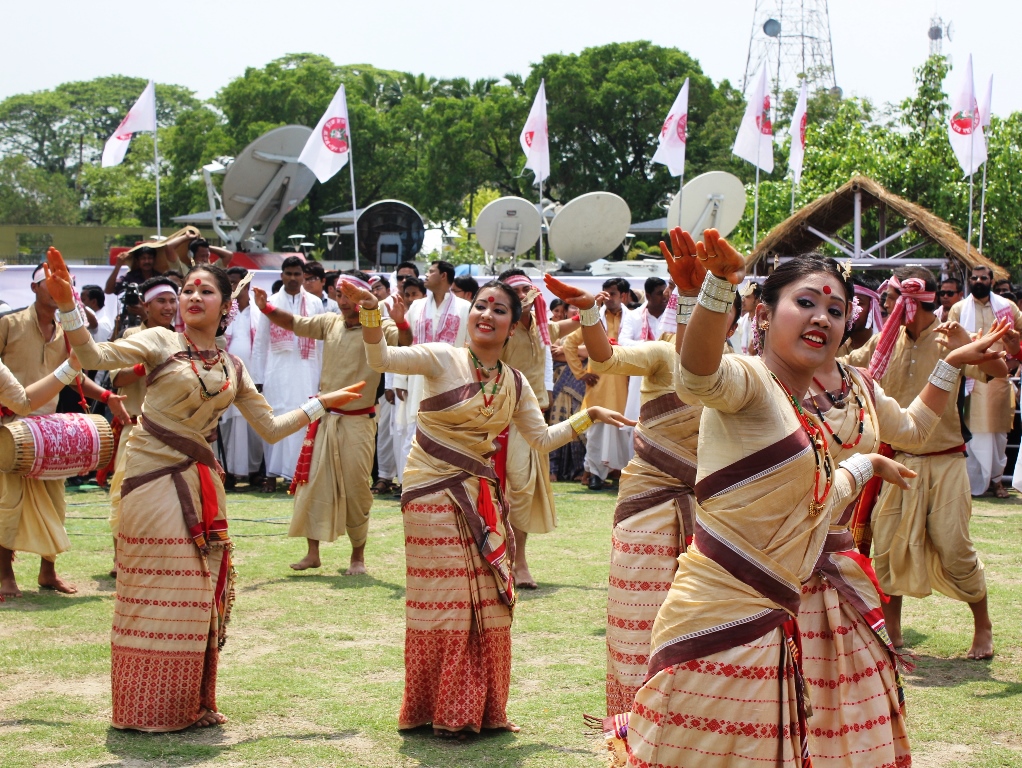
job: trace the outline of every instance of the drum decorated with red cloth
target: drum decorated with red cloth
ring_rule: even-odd
[[[43,480],[66,478],[86,474],[108,464],[113,451],[113,433],[110,425],[104,417],[95,414],[59,413],[47,415],[25,417],[0,427],[0,471]]]

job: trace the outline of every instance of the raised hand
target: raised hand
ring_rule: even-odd
[[[579,309],[589,309],[595,305],[596,301],[592,295],[581,289],[567,284],[555,278],[550,273],[544,274],[544,281],[548,290],[566,303]]]
[[[362,381],[357,383],[329,393],[319,395],[321,401],[326,408],[336,408],[359,399],[366,382]]]
[[[721,237],[716,229],[706,229],[703,234],[703,242],[696,243],[697,258],[703,262],[707,270],[719,278],[727,280],[736,286],[745,279],[745,260],[725,238]]]
[[[680,295],[697,296],[706,272],[706,266],[697,257],[697,247],[690,234],[679,227],[674,227],[669,234],[671,242],[670,248],[664,241],[660,241],[660,247],[673,282],[677,288]]]
[[[610,425],[617,427],[636,426],[637,422],[629,419],[617,412],[609,409],[597,406],[588,407],[588,412],[591,419]]]
[[[266,291],[259,287],[253,286],[251,290],[252,292],[252,299],[256,306],[261,312],[265,312],[268,304],[268,297]]]
[[[47,261],[44,265],[46,276],[46,286],[48,291],[61,310],[66,312],[74,309],[75,302],[71,277],[61,254],[56,248],[50,247],[47,252]]]
[[[1007,354],[1002,351],[991,351],[990,347],[1006,336],[1009,331],[1014,332],[1011,321],[1003,318],[994,322],[990,329],[975,340],[953,349],[946,355],[945,360],[948,364],[958,368],[968,365],[977,365],[997,359],[1003,359]],[[939,333],[945,326],[958,325],[957,323],[949,323],[937,329]],[[938,343],[943,343],[942,339],[938,339]]]
[[[389,310],[389,316],[399,327],[405,322],[407,309],[403,299],[399,293],[393,297],[392,305]]]
[[[338,280],[337,287],[351,302],[360,306],[364,309],[369,310],[377,308],[379,302],[377,297],[370,291],[362,288],[355,284],[346,280]]]

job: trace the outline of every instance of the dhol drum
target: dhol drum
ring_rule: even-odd
[[[113,433],[110,425],[104,417],[95,414],[59,413],[47,415],[25,417],[0,427],[0,471],[38,479],[61,479],[86,474],[108,464],[113,450]]]

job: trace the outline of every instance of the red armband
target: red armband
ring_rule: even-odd
[[[274,311],[275,307],[271,304],[267,303],[264,309],[261,310],[263,314],[268,315]]]
[[[145,377],[147,372],[143,363],[138,363],[133,366],[133,372],[136,376],[141,377]]]
[[[580,315],[578,314],[574,314],[568,319],[573,322],[580,322]]]
[[[102,392],[99,399],[103,404],[107,404],[111,395],[112,395],[112,390],[107,389]]]
[[[401,331],[409,330],[411,326],[409,321],[405,320],[400,323],[395,323],[398,330]]]

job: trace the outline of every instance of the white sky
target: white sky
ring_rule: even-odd
[[[552,0],[542,4],[499,0],[378,0],[366,2],[291,0],[176,0],[172,2],[3,2],[4,45],[0,47],[0,96],[50,88],[60,83],[120,73],[184,85],[206,99],[249,66],[258,67],[289,52],[323,53],[339,64],[361,63],[441,77],[499,77],[509,71],[523,74],[547,52],[575,53],[588,46],[642,39],[688,51],[715,82],[727,77],[740,88],[756,0]],[[846,94],[870,97],[877,103],[898,102],[913,91],[912,69],[927,57],[929,19],[935,11],[954,24],[954,39],[943,46],[959,65],[973,52],[977,92],[994,73],[993,113],[1003,116],[1022,109],[1022,89],[1013,86],[1022,26],[1022,4],[1016,0],[830,0],[830,16],[837,81]],[[954,72],[944,90],[958,90]]]

